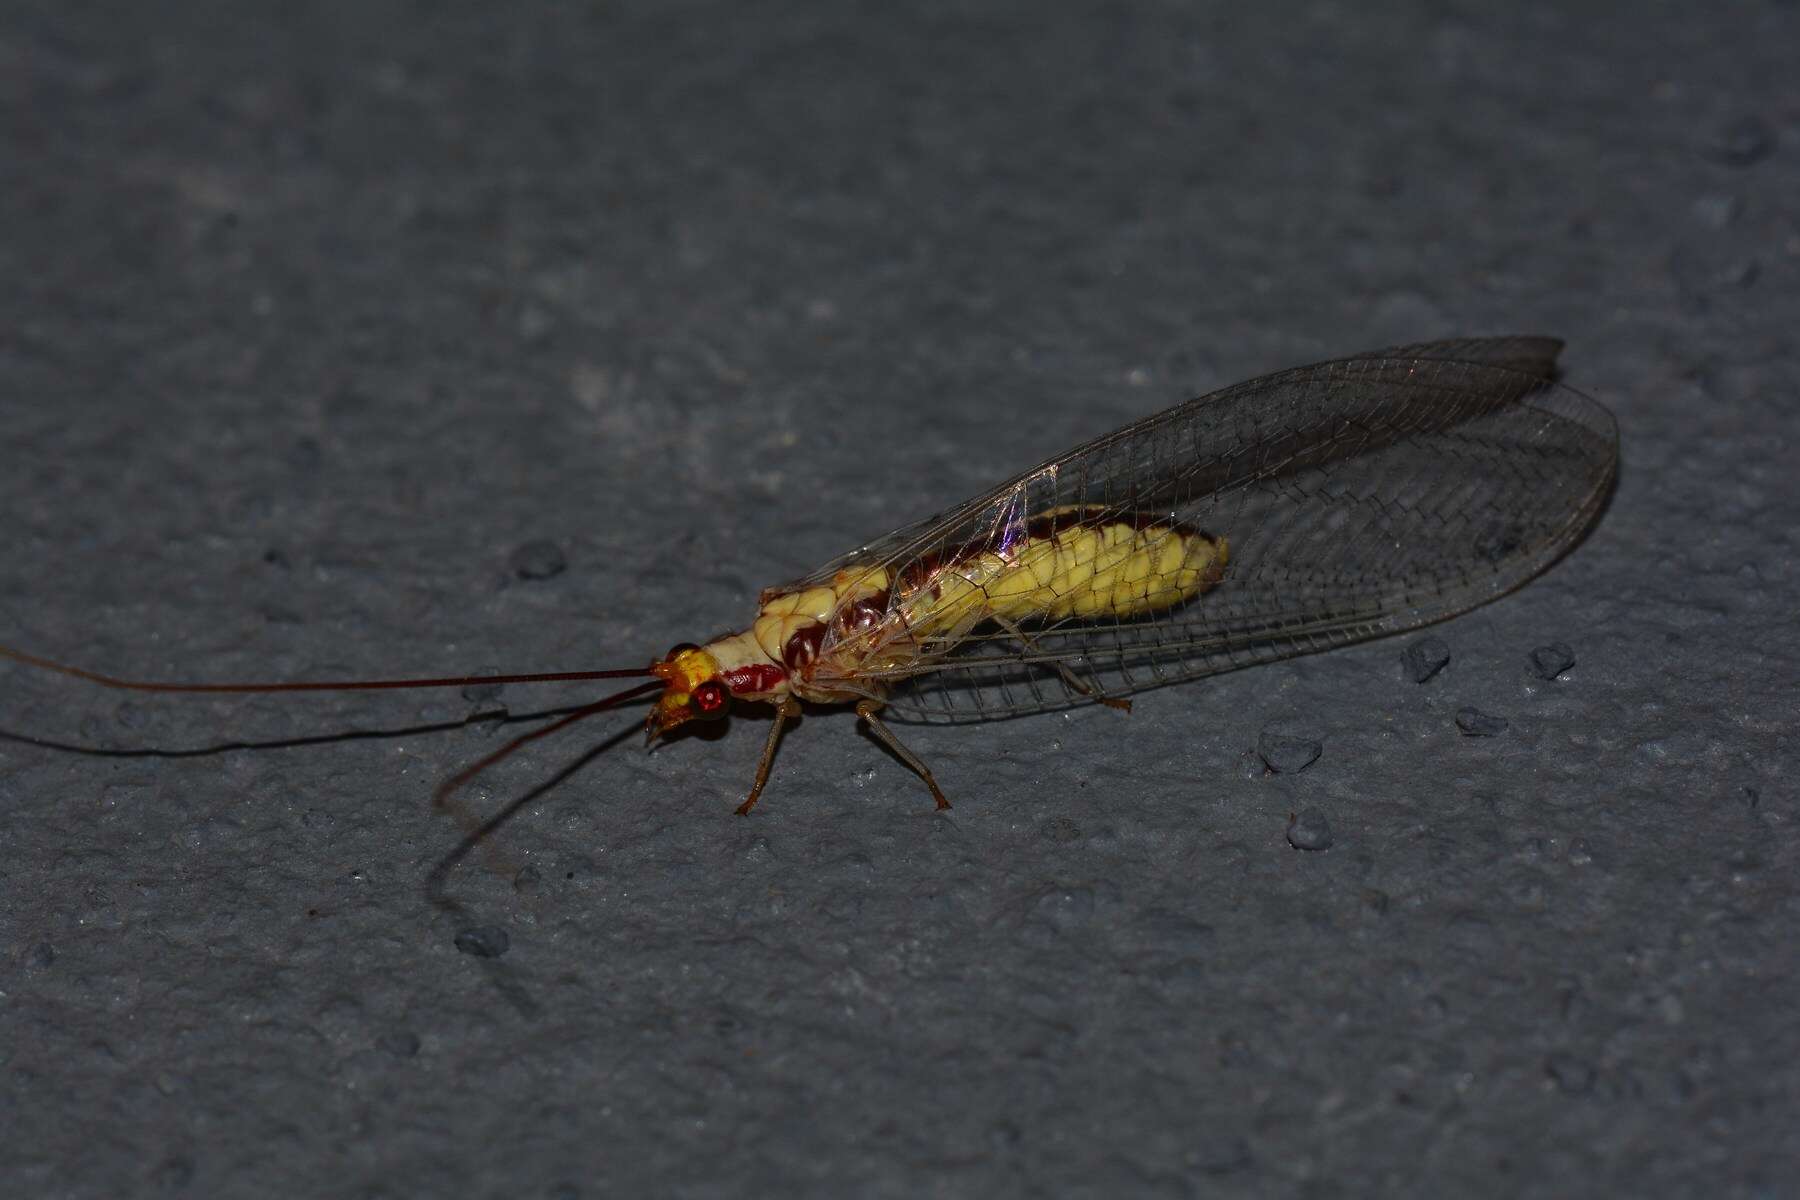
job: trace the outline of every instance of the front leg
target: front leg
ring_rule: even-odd
[[[787,721],[800,715],[801,708],[798,702],[790,696],[783,696],[776,704],[776,713],[748,797],[736,810],[737,815],[747,816],[755,806],[766,784],[779,741]]]

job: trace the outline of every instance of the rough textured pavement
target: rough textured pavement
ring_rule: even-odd
[[[10,1196],[1792,1195],[1800,1144],[1795,749],[1800,111],[1794,3],[1599,5],[848,5],[132,4],[15,0],[0,10],[0,640],[124,673],[220,679],[626,665],[745,620],[757,589],[1133,416],[1268,369],[1430,336],[1525,331],[1566,337],[1565,379],[1612,405],[1624,431],[1620,487],[1587,544],[1523,592],[1435,629],[1450,660],[1422,684],[1394,640],[1145,695],[1129,718],[1108,710],[908,734],[957,802],[947,814],[845,714],[814,713],[790,734],[762,809],[733,818],[767,720],[643,753],[628,714],[538,744],[485,782],[486,811],[542,789],[451,883],[462,913],[432,907],[423,884],[458,832],[428,807],[431,784],[529,726],[514,718],[592,698],[593,688],[287,699],[134,698],[6,665],[0,687],[0,1193]]]

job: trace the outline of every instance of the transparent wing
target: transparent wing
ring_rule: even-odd
[[[1076,506],[1095,515],[1195,529],[1226,539],[1230,559],[1219,582],[1187,603],[1140,618],[980,624],[914,649],[899,665],[838,681],[887,698],[893,715],[918,720],[977,720],[1051,710],[1342,645],[1443,619],[1519,587],[1577,542],[1603,505],[1616,471],[1618,431],[1605,407],[1549,380],[1560,343],[1544,337],[1464,340],[1402,347],[1275,373],[1191,401],[1083,445],[951,510],[893,532],[772,593],[823,582],[842,571],[885,571],[888,579],[921,579],[975,554],[1005,552],[1022,541],[1034,515]],[[827,637],[826,650],[840,640],[875,636],[865,628]],[[889,608],[905,600],[897,586]]]

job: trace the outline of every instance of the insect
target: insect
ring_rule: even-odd
[[[851,704],[872,733],[921,777],[940,809],[949,803],[930,771],[883,720],[976,721],[1099,703],[1127,709],[1131,693],[1405,630],[1457,614],[1520,587],[1575,544],[1601,511],[1617,471],[1617,424],[1604,406],[1553,381],[1560,340],[1514,336],[1404,346],[1277,372],[1190,401],[1079,446],[954,507],[852,550],[802,578],[764,591],[750,626],[702,645],[682,643],[645,667],[499,676],[242,684],[125,680],[0,646],[0,657],[118,689],[161,692],[265,692],[393,689],[637,677],[646,681],[584,706],[503,746],[440,784],[437,802],[525,744],[630,699],[660,691],[646,721],[647,742],[694,721],[722,720],[735,702],[773,705],[776,714],[740,814],[749,814],[763,792],[783,729],[804,703]]]

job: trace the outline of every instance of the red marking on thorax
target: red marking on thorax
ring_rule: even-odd
[[[786,673],[779,667],[772,664],[750,664],[721,672],[720,677],[733,694],[739,696],[767,693],[776,689],[786,679]]]
[[[885,618],[890,600],[890,591],[883,590],[874,594],[856,599],[843,606],[836,615],[834,622],[839,634],[852,635],[878,627]]]
[[[820,650],[825,632],[825,625],[814,623],[800,628],[790,636],[783,648],[782,661],[789,671],[801,672],[815,660]]]

